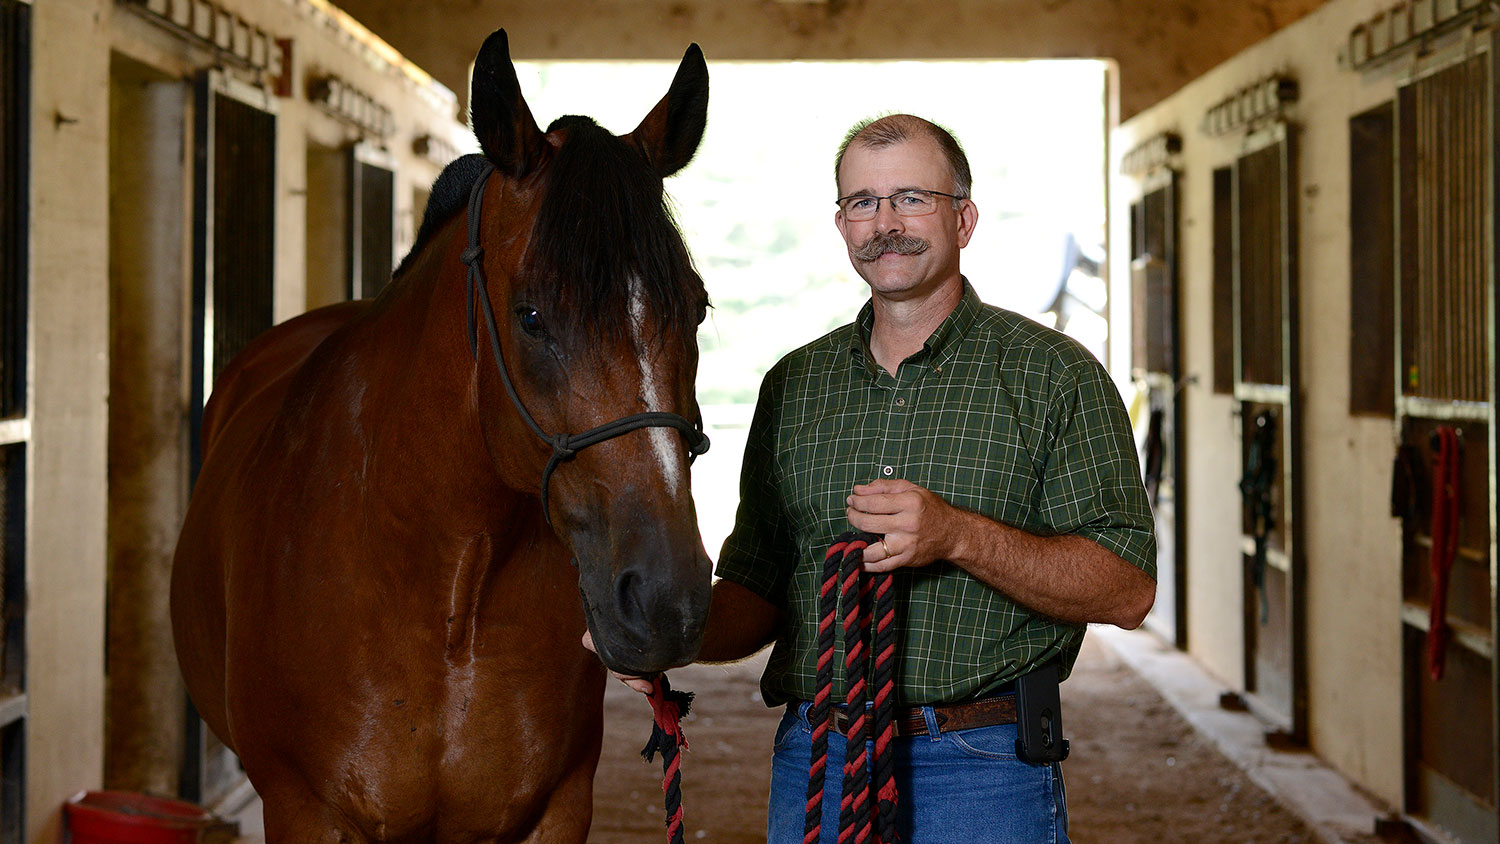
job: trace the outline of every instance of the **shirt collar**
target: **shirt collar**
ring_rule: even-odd
[[[951,348],[957,344],[967,332],[980,310],[982,303],[966,277],[961,276],[963,291],[960,301],[924,343],[924,348],[907,359],[915,362],[941,360]],[[868,349],[870,335],[873,325],[873,298],[866,301],[856,317],[850,343],[851,356],[869,367],[874,368],[873,358]]]

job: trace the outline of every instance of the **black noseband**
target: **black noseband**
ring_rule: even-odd
[[[468,267],[466,286],[468,338],[476,361],[478,343],[474,301],[479,301],[488,331],[495,360],[506,392],[525,423],[539,438],[551,446],[552,454],[542,474],[541,487],[541,503],[546,521],[551,525],[548,495],[550,477],[560,463],[571,458],[582,449],[640,428],[651,427],[669,427],[679,429],[687,439],[690,461],[708,450],[710,442],[700,424],[670,412],[643,412],[618,419],[577,434],[547,434],[534,419],[520,399],[509,376],[503,357],[497,326],[484,275],[480,224],[484,187],[495,168],[488,163],[472,188],[468,212],[468,245],[462,254],[462,260]]]

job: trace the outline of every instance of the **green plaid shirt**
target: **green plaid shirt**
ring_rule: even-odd
[[[854,485],[883,477],[908,480],[938,494],[949,503],[1035,534],[1086,536],[1155,578],[1154,522],[1141,480],[1131,427],[1116,388],[1100,364],[1074,340],[1016,314],[982,303],[965,279],[963,299],[918,352],[903,361],[895,378],[877,366],[867,347],[874,312],[868,302],[853,322],[784,357],[764,378],[745,453],[736,525],[719,558],[716,574],[750,588],[782,608],[776,642],[761,685],[767,705],[813,697],[819,584],[824,552],[846,530],[845,499]],[[1066,677],[1083,641],[1084,626],[1061,623],[1032,612],[947,561],[897,571],[897,697],[906,705],[949,703],[986,693],[1058,655]]]

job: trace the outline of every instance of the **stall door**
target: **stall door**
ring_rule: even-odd
[[[0,100],[5,118],[0,124],[0,844],[25,842],[27,701],[26,692],[26,540],[27,472],[30,432],[29,410],[27,405],[29,181],[31,27],[29,3],[16,0],[0,0]]]
[[[395,175],[390,157],[367,144],[358,144],[349,151],[350,197],[348,252],[351,262],[349,270],[349,298],[375,298],[390,279],[394,264],[394,232],[395,218],[394,203]]]
[[[1241,564],[1244,578],[1244,670],[1248,704],[1273,727],[1269,737],[1301,744],[1306,740],[1306,693],[1299,493],[1300,463],[1294,147],[1290,126],[1278,123],[1249,136],[1231,170],[1233,261],[1234,394],[1238,404],[1242,437],[1242,471],[1238,491],[1243,503]]]
[[[1497,731],[1495,634],[1496,593],[1495,284],[1494,140],[1495,52],[1486,36],[1455,54],[1428,59],[1400,85],[1396,101],[1396,423],[1399,440],[1393,499],[1403,523],[1403,603],[1401,609],[1405,699],[1405,775],[1407,812],[1464,842],[1497,841]]]
[[[1156,600],[1146,624],[1178,648],[1186,648],[1186,562],[1183,433],[1185,429],[1180,391],[1182,374],[1179,350],[1179,304],[1177,288],[1177,183],[1175,171],[1161,167],[1144,179],[1142,199],[1132,205],[1132,223],[1133,368],[1145,379],[1149,393],[1147,432],[1141,456],[1145,482],[1156,518],[1158,583]]]
[[[201,413],[215,378],[238,351],[273,323],[276,119],[270,94],[211,70],[197,81],[195,142],[193,387],[194,391],[192,433],[194,476],[201,461]],[[188,717],[188,746],[182,780],[184,796],[212,805],[243,778],[235,758],[204,727],[194,711]]]

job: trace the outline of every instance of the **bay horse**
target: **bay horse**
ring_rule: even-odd
[[[699,537],[689,486],[690,457],[706,448],[695,400],[696,330],[708,306],[705,290],[665,202],[663,181],[693,157],[705,127],[709,80],[700,49],[690,46],[666,94],[633,132],[616,137],[586,117],[566,116],[541,132],[522,96],[503,29],[486,39],[474,65],[469,115],[483,153],[460,158],[439,177],[414,249],[377,299],[336,304],[285,322],[250,343],[222,372],[203,415],[204,458],[176,551],[170,599],[177,654],[191,697],[208,726],[237,754],[262,801],[268,842],[582,842],[587,835],[601,734],[604,668],[645,675],[693,661],[702,641],[712,566]],[[600,656],[581,646],[587,628]]]

